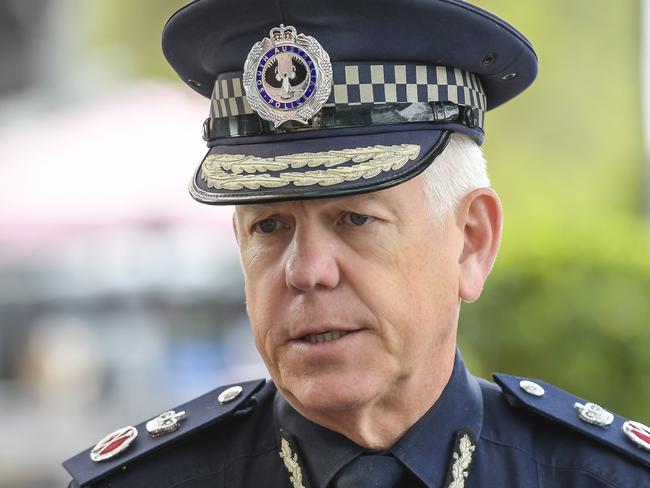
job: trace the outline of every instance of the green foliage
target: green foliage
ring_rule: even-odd
[[[613,2],[602,0],[552,0],[525,2],[514,0],[486,0],[479,2],[484,7],[502,14],[525,33],[535,47],[539,58],[539,75],[532,87],[513,102],[490,112],[487,117],[486,150],[494,183],[508,203],[512,197],[514,212],[532,213],[540,203],[549,204],[560,214],[567,208],[577,208],[581,213],[618,210],[637,212],[643,207],[643,179],[644,162],[641,135],[639,44],[639,1]]]
[[[650,402],[650,383],[646,380],[650,367],[650,265],[647,228],[644,222],[616,217],[590,222],[567,222],[562,227],[550,222],[537,225],[534,233],[506,235],[507,243],[480,300],[463,306],[460,329],[460,343],[475,373],[488,377],[493,370],[540,378],[629,416],[650,421],[647,406]],[[537,239],[534,235],[545,235],[545,239]]]
[[[576,0],[564,1],[476,0],[479,5],[511,21],[533,42],[540,60],[540,74],[533,86],[515,101],[488,113],[485,150],[493,183],[504,201],[505,229],[501,253],[480,301],[462,307],[460,331],[460,345],[475,373],[488,377],[493,370],[541,378],[628,416],[649,422],[650,386],[647,375],[650,366],[650,229],[643,209],[647,191],[644,153],[640,130],[639,1]]]

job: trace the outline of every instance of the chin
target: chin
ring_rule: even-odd
[[[313,375],[293,378],[280,388],[291,403],[297,403],[294,407],[307,413],[312,412],[336,411],[356,409],[363,406],[381,394],[373,379],[358,373],[347,374],[333,373],[322,373]]]

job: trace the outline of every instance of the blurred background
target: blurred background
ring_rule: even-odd
[[[199,131],[210,104],[178,80],[160,53],[160,31],[165,20],[185,2],[178,0],[0,0],[0,412],[4,441],[0,445],[0,488],[46,488],[66,485],[68,477],[59,463],[129,421],[138,423],[220,384],[266,375],[252,345],[243,299],[243,280],[230,226],[231,209],[196,205],[187,194],[187,182],[205,152]],[[531,39],[540,57],[540,78],[522,97],[488,115],[485,147],[493,183],[503,198],[506,217],[502,250],[481,301],[462,307],[460,345],[473,372],[486,378],[494,371],[539,377],[634,419],[650,424],[650,185],[648,157],[648,30],[650,14],[644,0],[482,0],[474,2],[508,19]]]

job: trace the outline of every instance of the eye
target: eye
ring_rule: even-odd
[[[362,214],[354,213],[348,213],[343,217],[344,222],[356,226],[361,226],[365,225],[373,220],[370,216]]]
[[[263,234],[270,234],[277,230],[280,225],[278,220],[269,218],[260,221],[254,224],[254,229],[256,233]]]

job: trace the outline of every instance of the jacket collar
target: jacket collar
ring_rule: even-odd
[[[437,488],[443,485],[448,469],[457,432],[461,429],[472,433],[475,439],[479,439],[483,418],[483,404],[481,391],[477,379],[467,371],[459,351],[457,351],[451,376],[439,399],[406,433],[389,451],[427,487]],[[315,424],[298,413],[278,392],[275,399],[274,412],[278,428],[278,437],[290,436],[298,451],[298,457],[308,474],[312,488],[325,488],[339,470],[350,461],[363,453],[364,449],[342,435]]]

